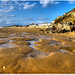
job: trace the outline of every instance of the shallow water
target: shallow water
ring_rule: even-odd
[[[9,38],[0,38],[0,40],[7,40],[6,43],[2,44],[0,44],[0,48],[8,48],[17,47],[9,42],[13,42],[13,40],[9,40]]]
[[[22,32],[22,34],[31,34],[27,32],[26,32]]]
[[[56,51],[52,53],[53,52],[47,53],[43,51],[38,50],[33,46],[39,46],[33,43],[38,42],[42,39],[50,39],[51,40],[48,36],[38,35],[37,36],[29,34],[30,33],[25,33],[24,31],[24,34],[28,34],[29,35],[25,35],[23,36],[29,38],[34,38],[36,40],[26,41],[32,43],[28,46],[34,49],[34,51],[27,54],[28,57],[37,58],[37,57],[42,58],[46,57],[50,55],[51,56],[55,54],[56,53]],[[15,47],[17,46],[10,43],[11,42],[15,41],[13,40],[9,40],[12,38],[17,38],[24,37],[22,36],[15,36],[15,32],[14,34],[13,32],[9,38],[1,38],[1,40],[8,40],[8,42],[0,45],[0,48],[10,48]],[[49,45],[57,45],[55,44],[59,45],[61,43],[53,40],[52,39],[52,43]],[[57,52],[63,52],[64,53],[69,51],[63,50],[62,49],[58,51]]]
[[[49,45],[53,46],[51,45],[57,45],[52,43]]]
[[[35,58],[36,57],[43,58],[49,55],[50,54],[42,51],[36,50],[32,52],[27,55],[29,57]]]
[[[2,44],[1,43],[0,48],[8,48],[17,47],[15,45],[8,43],[4,43],[6,44]]]
[[[31,40],[33,41],[26,41],[31,43],[29,46],[35,50],[38,50],[33,47],[38,45],[34,44],[34,42],[39,42],[35,40]]]
[[[32,37],[39,40],[37,40],[26,41],[32,43],[28,46],[34,49],[35,50],[37,50],[37,49],[33,47],[35,46],[39,46],[33,43],[41,41],[40,40],[41,39],[49,39],[49,37],[48,36],[38,35],[36,38],[35,35],[31,35],[32,34],[25,32],[22,33],[25,34],[30,34],[29,36],[30,38]],[[15,34],[16,33],[12,33],[11,35],[10,33],[11,37],[9,38],[4,38],[0,38],[2,40],[8,40],[9,39],[9,41],[7,43],[3,44],[0,45],[0,48],[4,48],[17,47],[9,42],[13,42],[15,40],[10,40],[10,38],[20,38],[18,35],[18,37],[14,36]],[[59,44],[57,45],[61,44],[56,41],[51,41],[54,42],[49,45],[54,45]],[[66,51],[61,49],[60,52],[68,52]],[[38,38],[38,36],[39,36],[39,37]],[[39,51],[40,50],[38,50],[38,51]]]
[[[0,38],[0,40],[8,40],[10,38]]]
[[[68,52],[68,51],[61,49],[60,52]]]
[[[17,34],[15,33],[10,34],[11,37],[13,37]]]

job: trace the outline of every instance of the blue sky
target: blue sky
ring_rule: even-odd
[[[43,23],[47,23],[45,22],[51,23],[53,19],[54,20],[56,18],[58,17],[56,16],[60,16],[67,12],[68,12],[74,8],[75,8],[75,1],[50,1],[43,0],[39,1],[0,1],[0,26],[7,26],[16,24],[23,25],[27,25],[31,23],[37,23],[35,24]]]

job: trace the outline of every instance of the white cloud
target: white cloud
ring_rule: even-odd
[[[36,20],[50,20],[50,18],[44,17],[40,17],[36,18],[23,18],[21,19],[29,21]]]
[[[14,8],[14,6],[10,6],[10,9],[13,10]]]
[[[60,4],[60,2],[55,2],[55,4]]]
[[[34,22],[39,24],[40,23],[45,23],[42,21],[38,21]]]
[[[16,24],[22,24],[21,21],[11,20],[4,19],[0,19],[0,25],[3,26],[8,26]]]
[[[71,0],[69,2],[70,4],[74,4],[75,2],[75,1],[71,1]]]
[[[30,9],[34,7],[35,7],[36,3],[32,3],[32,4],[29,2],[21,1],[23,2],[17,1],[2,1],[0,7],[1,5],[0,12],[8,13],[7,12],[15,11],[13,10],[18,9]]]
[[[14,10],[8,9],[0,9],[0,14],[1,12],[4,13],[2,12],[7,13],[12,11]]]
[[[2,1],[1,4],[0,12],[4,13],[2,12],[6,13],[9,12],[14,11],[15,6],[14,5],[11,1]]]
[[[1,15],[0,13],[0,18],[5,18],[16,17],[16,15]]]
[[[42,17],[40,17],[36,19],[40,20],[50,20],[50,18]]]
[[[40,0],[40,4],[42,4],[42,7],[52,6],[50,5],[55,3],[53,2],[55,1],[44,0]]]
[[[31,18],[22,18],[23,20],[27,20],[28,21],[29,20],[30,21],[35,19]]]
[[[4,20],[0,19],[0,24],[3,23],[3,24],[7,22]]]
[[[0,25],[3,26],[9,25],[8,22],[10,22],[3,19],[0,19]]]
[[[43,8],[44,7],[50,6],[54,4],[60,4],[60,2],[59,1],[51,0],[40,0],[40,5],[41,3]]]
[[[35,7],[36,3],[30,4],[28,3],[30,2],[26,2],[24,5],[24,9],[30,9],[34,7]]]
[[[11,22],[7,21],[6,24],[11,24]]]

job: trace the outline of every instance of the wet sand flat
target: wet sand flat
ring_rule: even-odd
[[[41,73],[46,74],[52,74],[50,73],[57,74],[57,73],[64,74],[66,73],[71,74],[75,74],[75,40],[74,42],[75,38],[75,33],[72,32],[68,33],[55,33],[51,34],[53,33],[47,33],[49,34],[42,32],[40,32],[40,29],[29,28],[21,27],[5,27],[0,29],[0,35],[1,33],[0,38],[0,73],[3,74],[10,74],[14,73],[19,74],[25,73],[23,74],[36,74],[34,73],[39,74]]]

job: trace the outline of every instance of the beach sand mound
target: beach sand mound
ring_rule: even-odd
[[[10,42],[15,45],[19,45],[23,46],[26,45],[30,45],[30,43],[25,41],[13,41],[15,42]]]
[[[56,38],[53,38],[53,40],[62,42],[66,42],[68,40],[64,38],[58,38],[60,37]]]
[[[61,47],[57,45],[51,45],[53,46],[48,45],[44,46],[45,45],[41,46],[34,46],[35,48],[41,51],[48,52],[48,53],[56,51],[59,51]]]
[[[22,46],[24,47],[18,47],[10,48],[6,48],[0,49],[0,54],[10,54],[11,55],[18,54],[22,53],[23,54],[33,51],[33,49],[31,47],[27,46]]]
[[[24,46],[22,47],[8,48],[4,48],[0,50],[0,73],[17,73],[18,69],[20,69],[20,67],[17,63],[18,60],[23,57],[26,57],[27,53],[32,52],[34,50],[28,46]],[[22,63],[22,62],[21,61],[21,63]]]
[[[33,51],[33,49],[32,48],[28,46],[23,46],[25,47],[19,47],[19,52],[25,54],[23,53],[28,53]]]
[[[29,41],[34,40],[34,38],[30,38],[22,37],[18,37],[16,38],[11,38],[11,40],[22,41]]]
[[[70,46],[68,47],[62,47],[62,49],[72,52],[74,52],[75,48],[75,46]]]
[[[0,40],[0,44],[3,44],[8,42],[8,40]]]
[[[42,39],[38,42],[36,42],[34,43],[40,46],[43,45],[48,45],[52,42],[51,41],[46,39]]]
[[[2,58],[0,58],[0,73],[75,73],[75,62],[74,58],[75,60],[75,55],[74,54],[72,55],[64,53],[55,53],[53,54],[48,56],[44,58],[36,58],[26,57],[26,56],[22,54],[18,54],[5,56]]]
[[[9,35],[6,33],[0,33],[0,38],[7,38]]]
[[[75,42],[69,41],[65,41],[67,42],[62,42],[62,45],[67,46],[75,46]]]
[[[75,73],[75,62],[74,58],[75,60],[75,55],[72,55],[64,53],[55,53],[51,56],[50,56],[43,58],[25,58],[27,59],[23,58],[22,60],[22,57],[19,61],[18,59],[18,63],[21,67],[21,71],[18,72],[21,73],[27,73],[25,72],[30,73]]]

